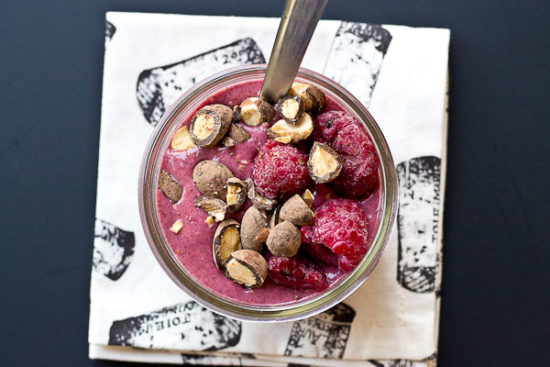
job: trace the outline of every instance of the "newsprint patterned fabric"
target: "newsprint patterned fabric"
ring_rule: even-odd
[[[107,13],[95,235],[91,287],[91,305],[89,331],[89,358],[196,365],[412,367],[436,366],[442,251],[442,219],[446,169],[448,30],[321,20],[303,62],[303,66],[325,74],[350,90],[367,106],[380,125],[393,152],[399,178],[400,202],[397,225],[381,261],[364,285],[342,303],[319,315],[302,321],[264,325],[233,320],[217,315],[189,298],[167,277],[152,255],[141,228],[137,204],[138,172],[145,144],[166,108],[184,91],[210,74],[235,65],[264,63],[268,60],[278,25],[278,19],[122,13]]]

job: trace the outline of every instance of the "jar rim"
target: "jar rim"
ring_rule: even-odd
[[[168,108],[155,128],[145,148],[140,169],[138,184],[138,203],[141,221],[147,241],[155,257],[163,269],[174,282],[193,299],[217,313],[241,320],[267,322],[292,321],[315,315],[337,304],[357,289],[366,279],[378,262],[388,242],[395,223],[397,211],[398,191],[397,176],[392,156],[387,143],[377,123],[360,101],[344,88],[332,80],[316,72],[300,67],[296,78],[316,85],[329,92],[331,98],[335,98],[339,104],[343,102],[346,110],[350,110],[366,128],[380,158],[381,213],[377,230],[368,250],[360,263],[349,273],[335,285],[315,296],[302,301],[271,306],[246,305],[221,297],[202,286],[191,276],[187,274],[164,237],[156,210],[156,196],[158,177],[162,158],[172,136],[181,121],[175,118],[202,101],[214,90],[224,83],[233,83],[243,78],[252,78],[263,79],[266,69],[265,64],[239,66],[223,70],[197,83],[185,92]]]

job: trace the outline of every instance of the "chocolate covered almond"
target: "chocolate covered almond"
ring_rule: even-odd
[[[195,113],[190,123],[190,132],[193,142],[198,146],[206,148],[210,148],[216,145],[224,136],[227,132],[232,122],[233,111],[227,106],[219,104],[214,104],[205,106]]]
[[[224,165],[218,162],[210,160],[203,160],[195,165],[192,175],[196,187],[204,196],[216,198],[222,200],[226,200],[227,190],[227,180],[234,176],[230,169]]]
[[[240,106],[240,117],[242,121],[246,124],[250,126],[256,126],[264,122],[271,122],[274,116],[275,112],[274,108],[267,102],[257,97],[249,97],[242,102]]]
[[[228,218],[219,224],[214,235],[213,242],[213,255],[214,261],[218,269],[225,269],[225,264],[231,253],[240,249],[240,243],[239,222]]]
[[[250,139],[251,135],[240,126],[240,124],[234,123],[232,123],[228,131],[227,136],[231,138],[235,141],[240,143]]]
[[[284,120],[293,125],[297,123],[301,118],[304,112],[304,108],[302,100],[297,96],[287,96],[282,98],[278,101],[277,108],[279,113]]]
[[[287,257],[291,257],[296,255],[301,244],[301,235],[299,229],[294,225],[288,221],[283,221],[275,226],[270,232],[266,242],[266,244],[269,250],[273,255]]]
[[[215,198],[201,196],[197,196],[194,201],[194,205],[202,209],[207,213],[217,222],[223,221],[227,212],[227,204],[222,200]]]
[[[327,183],[337,178],[343,167],[341,158],[337,152],[329,146],[323,143],[315,142],[310,151],[307,166],[309,174],[313,181],[317,183]]]
[[[292,143],[296,143],[309,137],[313,131],[313,121],[310,115],[306,113],[304,113],[299,121],[294,124],[289,124],[286,120],[282,119],[276,122],[272,127],[267,130],[268,137],[272,138],[276,141],[286,144]]]
[[[267,219],[265,213],[261,211],[254,206],[249,207],[243,217],[241,223],[241,233],[240,231],[241,238],[242,248],[256,251],[260,252],[264,244],[257,240],[256,236],[262,229],[267,228]]]
[[[280,219],[288,221],[297,226],[303,226],[312,224],[314,219],[314,213],[300,195],[295,194],[285,202],[282,206],[280,210]]]
[[[298,96],[302,100],[304,107],[304,111],[311,111],[311,113],[316,114],[320,112],[324,107],[326,103],[326,95],[318,88],[312,85],[301,83],[293,83],[290,89],[289,94],[291,96]]]
[[[232,253],[225,264],[225,276],[246,288],[257,288],[261,286],[267,277],[268,269],[267,264],[262,255],[255,251],[243,249]]]
[[[181,198],[183,191],[182,185],[165,170],[163,168],[160,173],[159,180],[159,188],[164,195],[171,201],[174,203],[178,202]]]
[[[248,185],[236,177],[228,178],[227,185],[227,194],[226,196],[227,210],[230,214],[240,209],[247,197]]]

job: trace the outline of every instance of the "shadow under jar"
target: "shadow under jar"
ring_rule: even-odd
[[[171,279],[193,299],[220,314],[242,320],[269,322],[297,320],[317,314],[337,304],[359,287],[373,270],[381,256],[390,236],[395,220],[397,209],[397,179],[394,163],[386,141],[377,123],[361,103],[346,90],[333,81],[315,72],[301,68],[295,81],[315,85],[327,95],[327,105],[337,106],[355,117],[365,128],[376,150],[380,163],[378,170],[379,186],[369,198],[369,248],[360,263],[350,272],[338,274],[325,290],[297,290],[277,285],[267,279],[262,287],[254,289],[246,289],[226,278],[216,267],[212,259],[212,240],[217,224],[209,228],[204,221],[206,213],[202,214],[202,220],[188,212],[200,210],[193,205],[194,196],[199,192],[192,193],[192,168],[199,161],[213,158],[224,163],[222,154],[231,155],[227,150],[234,148],[197,148],[184,152],[169,152],[171,140],[177,130],[190,121],[194,113],[203,105],[217,102],[211,98],[241,86],[249,89],[244,93],[252,93],[244,97],[234,96],[226,93],[224,97],[228,105],[239,104],[244,98],[258,95],[265,73],[266,65],[246,65],[225,70],[199,82],[181,96],[165,113],[146,146],[139,177],[138,196],[140,215],[146,237],[156,259]],[[236,162],[241,162],[241,167],[227,164],[237,177],[244,178],[251,176],[253,158],[266,140],[265,125],[247,130],[253,135],[248,143],[249,149],[241,149],[242,156],[231,158]],[[161,171],[168,163],[172,170],[179,171],[177,179],[185,181],[181,203],[163,202],[159,196],[159,178]],[[167,229],[175,218],[182,220],[183,226],[182,233],[175,234]],[[240,220],[247,205],[230,217]],[[168,205],[173,207],[172,214],[167,215],[163,212]],[[167,153],[172,155],[169,164],[166,158]],[[187,227],[195,228],[190,232],[184,232]]]

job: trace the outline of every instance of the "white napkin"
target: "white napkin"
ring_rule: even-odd
[[[365,284],[338,306],[318,316],[301,321],[267,325],[237,321],[217,315],[194,302],[168,278],[151,253],[140,224],[137,202],[138,172],[145,144],[165,108],[196,81],[227,67],[247,63],[262,63],[268,60],[278,25],[279,19],[122,13],[108,13],[104,70],[95,234],[89,330],[90,358],[151,362],[227,365],[285,366],[290,365],[395,366],[398,358],[409,366],[435,366],[438,333],[442,219],[446,157],[446,101],[449,31],[445,30],[322,20],[318,25],[302,65],[331,77],[355,94],[369,109],[383,130],[394,156],[400,180],[400,205],[398,223],[382,259]]]

